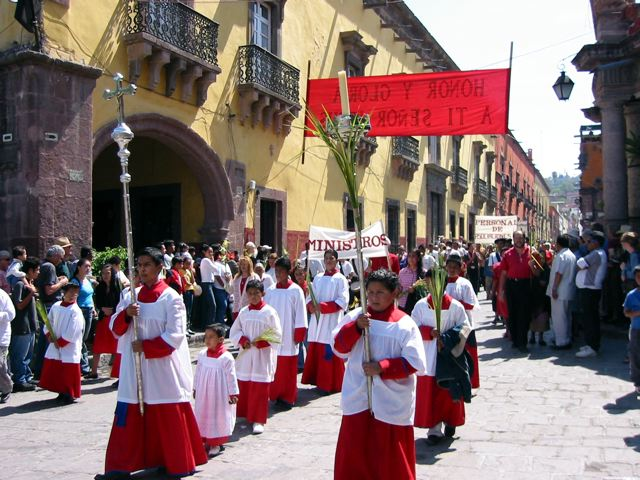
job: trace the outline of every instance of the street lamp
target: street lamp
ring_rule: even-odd
[[[564,101],[568,100],[573,89],[574,83],[565,73],[565,71],[561,71],[561,73],[552,88],[559,100]]]

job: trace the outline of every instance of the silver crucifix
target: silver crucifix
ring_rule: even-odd
[[[115,90],[106,89],[103,94],[104,99],[109,100],[115,97],[118,102],[118,123],[124,123],[125,114],[124,111],[124,95],[135,95],[137,88],[135,84],[131,84],[124,88],[122,84],[124,78],[122,74],[116,73],[113,79],[117,85]]]

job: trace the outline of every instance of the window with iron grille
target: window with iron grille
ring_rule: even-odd
[[[386,212],[387,220],[387,235],[392,245],[399,245],[400,229],[400,208],[399,201],[395,200],[387,200]]]

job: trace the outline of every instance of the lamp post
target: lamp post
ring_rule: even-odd
[[[558,78],[552,88],[559,100],[564,101],[568,100],[571,94],[572,90],[574,86],[574,82],[567,76],[564,70],[562,70]]]

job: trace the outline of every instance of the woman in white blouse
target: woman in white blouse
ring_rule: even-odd
[[[240,310],[249,304],[249,302],[245,288],[248,281],[252,279],[260,280],[260,278],[253,270],[253,264],[250,258],[246,256],[242,256],[238,261],[239,270],[233,280],[233,293],[234,297],[233,310],[233,315],[234,321]]]

